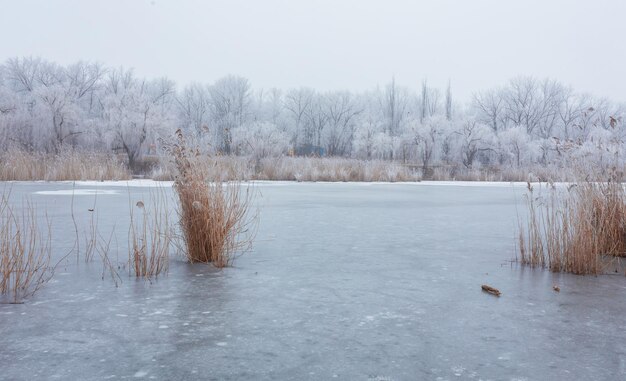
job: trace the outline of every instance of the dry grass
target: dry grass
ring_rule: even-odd
[[[24,298],[31,296],[48,282],[54,272],[50,265],[51,255],[51,248],[50,227],[48,223],[46,233],[40,231],[37,221],[36,209],[27,201],[19,212],[9,204],[8,196],[4,194],[0,197],[0,293],[9,297],[12,303],[18,303]]]
[[[194,170],[199,176],[217,181],[242,181],[254,179],[254,172],[247,159],[243,157],[231,156],[214,156],[198,155],[194,154],[193,159],[195,167]],[[150,178],[159,181],[175,181],[180,173],[176,161],[169,160],[164,162],[151,173]]]
[[[273,158],[262,159],[255,175],[256,180],[320,181],[347,182],[359,182],[363,181],[372,182],[387,182],[420,181],[421,175],[409,167],[390,161],[375,160],[369,161],[341,158],[316,158],[294,157]]]
[[[172,233],[170,229],[169,219],[169,215],[164,197],[161,193],[153,193],[151,199],[148,205],[144,205],[143,201],[139,201],[129,209],[131,218],[129,237],[129,259],[130,267],[133,271],[135,276],[147,278],[155,277],[162,273],[167,272],[169,265],[169,252],[172,241]],[[133,209],[138,209],[141,214],[139,220],[135,220]]]
[[[49,155],[41,153],[29,152],[13,149],[0,154],[0,181],[31,181],[35,180],[56,181],[83,180],[123,180],[132,178],[130,172],[114,155],[99,153],[87,153],[75,151],[65,151],[58,155]]]
[[[521,263],[533,266],[546,267],[555,272],[568,272],[576,274],[603,274],[615,259],[626,255],[626,195],[622,184],[613,180],[601,182],[582,181],[560,189],[552,185],[548,190],[548,197],[536,193],[529,183],[527,200],[529,215],[525,229],[520,224],[519,245]]]
[[[429,180],[444,181],[486,181],[509,182],[533,182],[546,181],[563,182],[574,181],[580,177],[578,167],[566,168],[551,166],[546,166],[534,165],[523,168],[515,168],[492,166],[487,166],[472,168],[466,168],[462,166],[450,165],[433,167],[433,173]]]
[[[187,147],[184,137],[179,129],[177,133],[177,141],[168,149],[173,156],[178,175],[174,182],[174,188],[179,200],[179,209],[180,225],[185,245],[185,252],[189,262],[211,263],[217,267],[230,266],[236,253],[250,248],[256,225],[257,215],[251,213],[254,193],[250,187],[243,188],[240,182],[222,182],[222,176],[208,177],[206,167],[200,157]]]
[[[483,166],[478,163],[470,169],[461,165],[445,164],[429,167],[426,176],[422,172],[422,166],[415,163],[407,164],[386,160],[365,160],[337,157],[294,157],[286,156],[261,158],[250,156],[205,156],[198,155],[195,160],[202,163],[203,176],[218,181],[241,181],[256,180],[358,182],[392,182],[429,180],[464,181],[576,181],[581,171],[593,178],[606,177],[610,171],[617,172],[613,167],[592,164],[585,158],[544,165],[534,164],[517,168],[497,165]],[[0,181],[28,181],[37,180],[56,181],[79,180],[124,180],[132,177],[124,158],[113,154],[68,150],[56,155],[32,152],[16,149],[10,149],[0,155]],[[155,180],[174,180],[178,172],[177,166],[166,157],[153,155],[144,157],[139,165],[145,175]],[[621,167],[621,173],[626,173],[626,168]]]
[[[236,181],[259,180],[286,181],[321,181],[344,182],[350,181],[359,182],[365,181],[372,182],[386,182],[419,181],[421,177],[420,173],[408,166],[390,161],[377,160],[367,161],[343,158],[286,157],[265,158],[257,160],[249,157],[223,156],[210,157],[206,156],[198,156],[194,159],[198,164],[198,171],[202,172],[203,177],[220,181]],[[174,180],[178,172],[175,163],[163,165],[153,173],[151,177],[156,180]]]
[[[308,182],[322,181],[337,182],[396,182],[430,180],[441,181],[519,181],[523,182],[554,181],[575,181],[583,173],[585,178],[594,179],[607,176],[607,170],[584,162],[569,162],[567,167],[554,165],[533,165],[521,168],[515,168],[495,166],[477,166],[473,168],[456,165],[441,165],[430,167],[427,176],[422,175],[422,165],[407,164],[386,160],[364,160],[335,157],[270,157],[258,159],[251,157],[223,156],[208,157],[199,155],[196,160],[203,163],[203,170],[207,178],[214,178],[222,181],[237,180],[303,181]],[[150,176],[156,180],[174,180],[177,171],[173,163],[165,163]],[[621,173],[626,172],[623,167]]]

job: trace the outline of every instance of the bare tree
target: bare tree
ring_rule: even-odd
[[[210,122],[210,96],[207,86],[196,83],[187,86],[183,90],[176,98],[176,102],[180,126],[185,129],[191,130],[198,140],[208,131],[208,125]]]
[[[292,90],[287,93],[284,100],[284,106],[290,115],[294,123],[292,141],[294,148],[296,148],[300,144],[312,144],[312,134],[306,133],[309,129],[305,127],[308,122],[311,109],[315,95],[313,90],[306,88],[299,88],[301,89]]]
[[[540,85],[538,100],[537,99],[538,116],[537,135],[541,138],[551,138],[553,135],[554,129],[558,121],[560,104],[562,100],[565,89],[560,83],[552,80],[544,80]]]
[[[394,137],[400,133],[401,125],[405,116],[406,111],[408,104],[408,91],[404,88],[398,87],[396,84],[395,77],[392,77],[392,81],[386,86],[381,98],[381,107],[383,111],[383,114],[387,121],[385,132]]]
[[[506,123],[507,119],[505,115],[504,97],[501,91],[496,89],[493,89],[474,94],[472,103],[474,108],[478,111],[477,116],[478,120],[483,123],[488,124],[495,133],[506,127]]]
[[[266,91],[262,89],[256,92],[255,101],[255,114],[254,116],[255,120],[264,120],[269,121],[276,126],[279,126],[282,122],[282,117],[284,109],[283,92],[277,88],[272,88]]]
[[[440,112],[441,106],[441,93],[438,89],[427,86],[427,81],[425,78],[421,85],[421,91],[419,101],[419,119],[421,123],[424,123],[425,119],[435,116]],[[451,114],[452,100],[449,85],[448,86],[445,102],[450,102],[448,111],[448,104],[445,105],[445,112]]]
[[[326,99],[318,94],[313,97],[312,102],[305,115],[308,123],[307,124],[308,128],[305,132],[305,141],[310,142],[315,142],[316,147],[315,148],[318,154],[322,146],[322,134],[328,123],[328,116],[325,109],[326,107],[325,103]]]
[[[71,90],[77,101],[85,111],[88,116],[93,116],[95,111],[94,109],[97,105],[97,93],[101,88],[101,83],[106,71],[102,65],[98,63],[81,62],[82,61],[68,66],[65,72],[66,77],[68,82],[68,86]]]
[[[32,92],[35,87],[41,61],[41,59],[29,57],[30,58],[11,58],[7,60],[4,66],[7,74],[6,78],[15,91],[20,92]]]
[[[421,89],[421,98],[420,117],[420,121],[422,124],[424,120],[427,116],[429,100],[429,93],[426,80],[425,78],[422,82]]]
[[[452,118],[452,98],[451,87],[451,83],[449,80],[448,83],[446,90],[445,107],[445,112],[446,118],[449,122]]]
[[[562,136],[565,140],[569,140],[571,137],[571,129],[575,126],[576,122],[581,116],[583,108],[582,103],[583,98],[575,95],[571,88],[565,88],[563,92],[559,103],[558,114],[562,131]]]
[[[326,142],[327,154],[331,156],[340,155],[345,155],[351,151],[350,147],[354,138],[355,119],[363,110],[356,104],[350,92],[343,92],[335,92],[326,94],[324,111],[326,119],[328,123]]]

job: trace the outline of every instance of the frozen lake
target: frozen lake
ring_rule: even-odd
[[[506,184],[393,184],[259,183],[261,218],[253,251],[237,259],[234,266],[220,271],[206,265],[190,265],[173,255],[168,275],[154,281],[136,280],[121,270],[122,282],[117,288],[109,277],[101,279],[102,266],[98,260],[88,265],[72,256],[61,264],[51,282],[23,305],[0,304],[0,380],[60,379],[91,380],[137,378],[167,380],[452,380],[456,379],[507,380],[626,380],[626,278],[622,276],[587,277],[557,274],[521,267],[510,262],[514,258],[518,207],[520,214],[525,187]],[[60,258],[74,243],[75,233],[70,214],[71,198],[80,231],[86,229],[94,202],[100,231],[105,236],[116,230],[111,257],[127,258],[129,204],[148,197],[151,188],[104,183],[15,183],[8,185],[15,203],[27,196],[52,220],[55,257]],[[486,283],[502,290],[500,299],[481,291],[480,285]],[[561,293],[551,290],[554,283],[560,285]]]

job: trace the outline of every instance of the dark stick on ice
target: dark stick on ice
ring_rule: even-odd
[[[487,285],[482,285],[481,287],[483,291],[499,297],[501,294],[501,292],[497,289]]]

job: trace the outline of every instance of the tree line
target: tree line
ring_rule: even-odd
[[[132,169],[147,155],[158,155],[163,142],[171,138],[179,128],[201,149],[208,154],[266,156],[311,155],[396,160],[428,168],[443,165],[454,165],[470,168],[481,166],[527,167],[533,165],[565,164],[572,159],[592,160],[601,164],[612,165],[623,163],[624,131],[624,105],[576,91],[555,80],[519,76],[498,87],[477,91],[469,102],[455,101],[450,83],[443,91],[430,85],[425,81],[413,88],[398,85],[393,77],[389,83],[364,92],[337,91],[321,92],[311,88],[281,89],[254,89],[246,78],[230,75],[209,84],[193,83],[181,88],[167,78],[146,79],[138,76],[130,69],[106,67],[100,63],[80,62],[64,66],[38,58],[11,58],[0,65],[0,148],[5,150],[13,148],[54,154],[70,149],[124,153]]]

